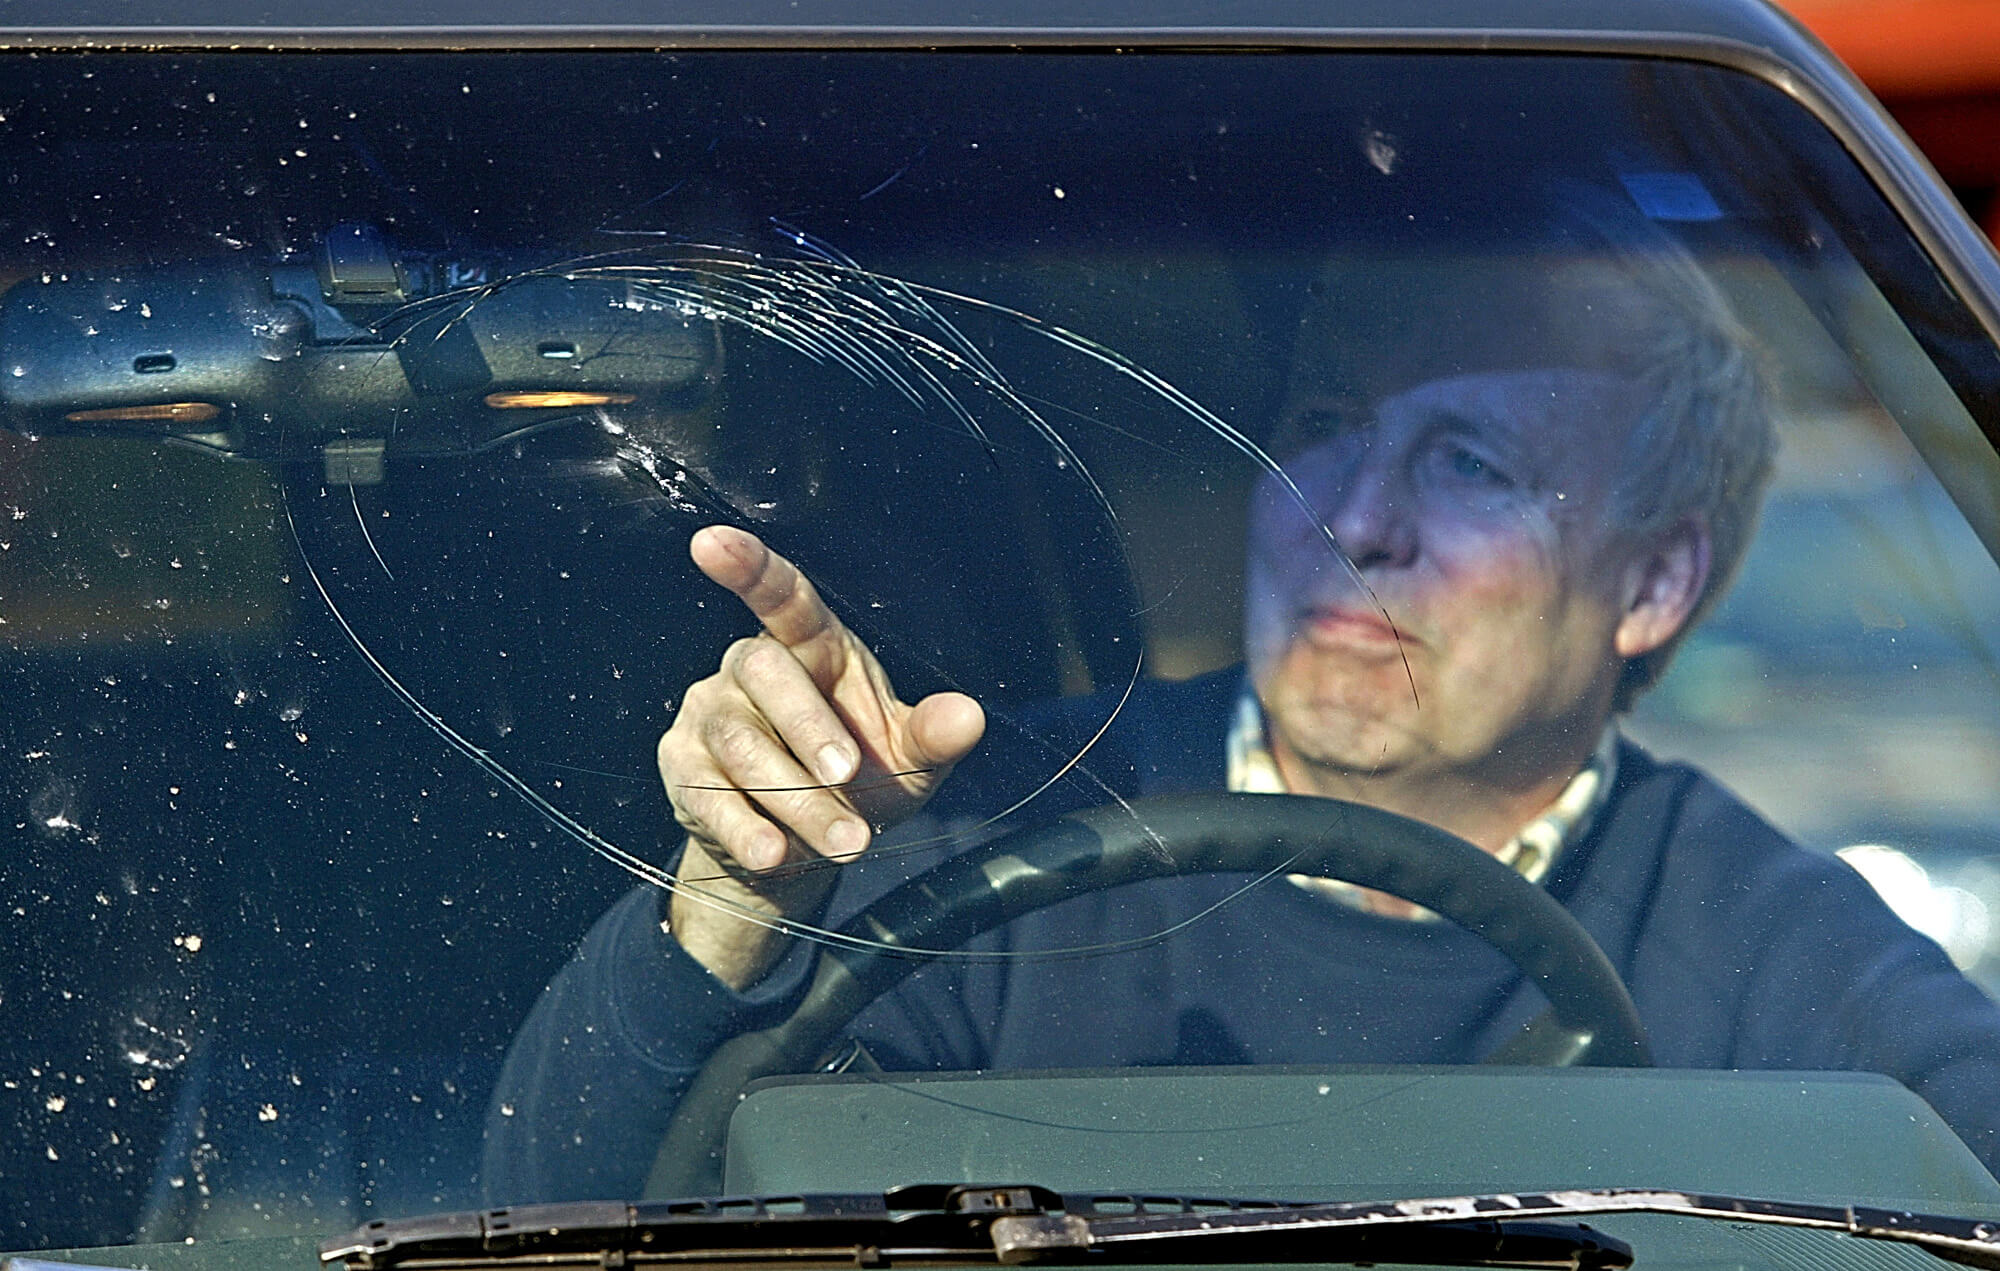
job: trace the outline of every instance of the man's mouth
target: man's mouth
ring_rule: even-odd
[[[1303,608],[1298,614],[1298,627],[1305,640],[1317,647],[1381,654],[1397,651],[1410,641],[1408,634],[1400,631],[1380,609],[1329,605],[1317,605]]]

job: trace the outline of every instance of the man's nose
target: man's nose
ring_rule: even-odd
[[[1407,564],[1416,555],[1417,537],[1411,484],[1405,477],[1397,448],[1374,444],[1365,447],[1346,471],[1340,484],[1321,502],[1325,523],[1340,548],[1357,568],[1392,568]]]

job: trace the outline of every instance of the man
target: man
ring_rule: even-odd
[[[1660,1062],[1676,1066],[1852,1068],[1891,1072],[1922,1093],[1991,1161],[1999,1153],[2000,1012],[1841,867],[1799,850],[1707,779],[1620,742],[1613,723],[1725,586],[1750,535],[1774,444],[1744,340],[1712,288],[1683,257],[1607,250],[1481,280],[1455,276],[1448,303],[1404,308],[1417,330],[1354,338],[1355,306],[1309,308],[1280,449],[1290,457],[1252,495],[1243,669],[1179,685],[1142,684],[1109,720],[1097,704],[1049,706],[1027,728],[1069,754],[1089,739],[1090,778],[1120,796],[1204,789],[1339,796],[1447,828],[1549,888],[1605,949],[1631,988]],[[874,836],[923,810],[940,824],[991,814],[1037,761],[961,693],[903,702],[870,649],[838,620],[799,570],[745,531],[712,526],[693,539],[694,561],[761,622],[687,698],[659,747],[659,767],[687,842],[678,873],[713,898],[637,892],[602,921],[542,1004],[511,1055],[487,1156],[494,1199],[636,1193],[677,1094],[714,1044],[782,1017],[801,994],[811,947],[739,912],[808,923],[861,899],[830,894],[853,870],[773,871],[788,861],[865,859]],[[1402,900],[1303,876],[1244,890],[1244,879],[1180,878],[1067,901],[1002,929],[993,951],[1138,945],[1113,957],[934,964],[857,1020],[856,1033],[887,1066],[995,1067],[1250,1062],[1470,1062],[1490,1053],[1539,1011],[1539,997],[1492,949]],[[1044,799],[1046,812],[1090,797],[1089,788]],[[1173,941],[1144,940],[1211,909]]]

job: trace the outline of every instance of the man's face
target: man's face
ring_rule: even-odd
[[[1548,766],[1593,745],[1621,667],[1614,646],[1625,560],[1612,546],[1603,517],[1636,409],[1632,387],[1605,373],[1558,369],[1479,374],[1433,381],[1383,401],[1286,465],[1311,514],[1271,477],[1260,483],[1252,508],[1246,624],[1248,662],[1280,760],[1356,775],[1448,773],[1513,786],[1542,779]],[[1327,542],[1322,523],[1353,568]]]

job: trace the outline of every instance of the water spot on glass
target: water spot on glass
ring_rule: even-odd
[[[45,1108],[50,1114],[61,1114],[65,1109],[67,1101],[66,1097],[62,1095],[52,1095],[45,1100]]]
[[[1376,129],[1370,129],[1363,138],[1363,151],[1370,165],[1384,175],[1393,175],[1400,162],[1399,143],[1393,135]]]
[[[198,953],[203,946],[203,939],[199,934],[190,933],[174,936],[173,944],[191,954]]]
[[[78,790],[71,781],[58,777],[48,781],[31,796],[28,809],[30,818],[42,831],[52,836],[60,836],[81,828]]]

